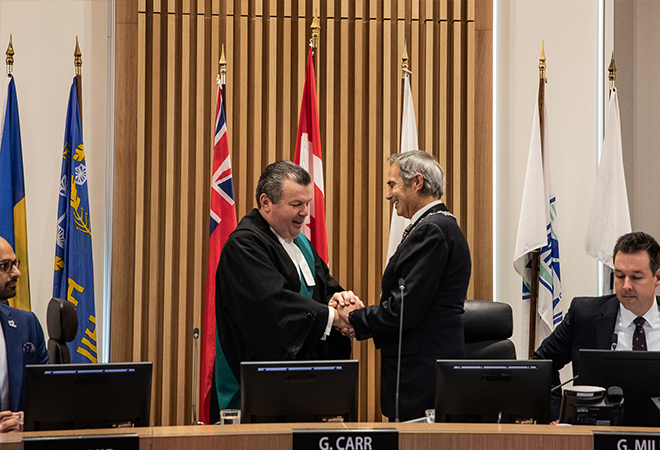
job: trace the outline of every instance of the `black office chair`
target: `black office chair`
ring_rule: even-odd
[[[49,303],[47,309],[47,325],[49,337],[48,346],[49,359],[51,364],[67,364],[71,362],[70,352],[67,343],[73,341],[76,336],[78,328],[78,320],[77,313],[73,304],[65,300],[56,298],[52,298]]]
[[[465,300],[463,319],[465,338],[465,349],[466,359],[516,359],[515,346],[509,338],[513,335],[513,320],[511,307],[506,303],[477,300]]]

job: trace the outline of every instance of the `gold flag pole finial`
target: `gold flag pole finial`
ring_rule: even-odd
[[[546,60],[545,54],[544,51],[544,41],[542,41],[542,49],[541,54],[539,60],[539,69],[540,79],[541,79],[545,80]]]
[[[615,87],[616,69],[614,56],[614,52],[612,50],[612,55],[610,64],[608,68],[609,74],[609,89],[611,90]]]
[[[10,38],[8,47],[6,53],[6,66],[7,74],[10,78],[12,76],[14,59],[13,57],[15,53],[13,47],[12,40],[12,36],[10,33]]]
[[[315,12],[312,22],[310,26],[312,32],[311,37],[311,41],[312,49],[315,50],[318,48],[319,43],[320,29],[321,29],[320,22],[318,15],[318,12]]]
[[[79,47],[78,38],[76,35],[76,47],[74,53],[74,61],[75,71],[76,75],[82,75],[82,54],[80,49]]]
[[[219,80],[221,84],[225,84],[226,75],[227,69],[227,63],[225,55],[224,44],[222,44],[221,51],[221,56],[219,62],[219,67],[220,71],[218,77]]]
[[[407,50],[407,42],[405,38],[404,39],[404,46],[401,65],[402,74],[402,78],[404,78],[406,73],[411,73],[409,69],[409,58]]]

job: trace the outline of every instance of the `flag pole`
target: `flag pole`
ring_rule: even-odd
[[[221,51],[221,56],[219,62],[219,71],[218,78],[219,82],[222,87],[222,96],[223,104],[227,105],[226,104],[226,83],[227,63],[225,53],[224,44],[222,44]],[[226,112],[226,105],[225,107],[225,114]]]
[[[75,68],[77,92],[79,112],[80,117],[81,133],[83,128],[82,99],[82,54],[79,47],[78,38],[76,35],[76,47],[74,51],[74,64]]]
[[[529,334],[528,351],[529,359],[533,357],[535,349],[536,333],[536,325],[537,307],[539,284],[539,266],[540,250],[533,250],[531,259],[532,265],[530,288],[530,302],[529,325]],[[542,49],[539,61],[539,95],[538,100],[541,143],[541,155],[543,155],[544,129],[544,85],[546,81],[545,75],[546,61],[544,50],[544,42],[542,42]]]
[[[10,38],[8,46],[6,53],[6,68],[8,78],[13,76],[13,65],[14,61],[13,57],[15,53],[13,47],[12,40],[12,36],[10,33]]]
[[[311,38],[310,40],[313,52],[314,52],[314,64],[315,68],[319,68],[319,56],[318,52],[321,26],[320,25],[320,20],[318,15],[318,11],[315,10],[312,22],[310,26],[311,32]],[[316,91],[317,99],[321,98],[320,97],[320,84],[319,79],[320,71],[315,69],[316,87]]]
[[[404,36],[404,43],[403,54],[401,60],[401,117],[403,121],[404,106],[405,84],[405,79],[406,75],[413,73],[409,69],[409,56],[407,50],[407,41]]]
[[[615,86],[616,70],[614,55],[614,51],[612,51],[612,55],[610,64],[608,68],[609,74],[608,79],[609,77],[609,88],[610,92]]]

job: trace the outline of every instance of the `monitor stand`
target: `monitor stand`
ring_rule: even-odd
[[[654,405],[658,410],[659,414],[660,412],[660,397],[650,397]]]

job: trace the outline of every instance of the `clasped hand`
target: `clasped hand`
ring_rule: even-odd
[[[363,302],[351,291],[343,291],[341,292],[335,293],[329,302],[329,306],[336,309],[333,325],[343,335],[351,338],[355,338],[355,331],[348,318],[350,312],[364,307]]]
[[[17,431],[21,431],[20,427],[21,423],[20,418],[23,412],[12,412],[7,410],[5,411],[0,411],[0,433],[13,432]]]

